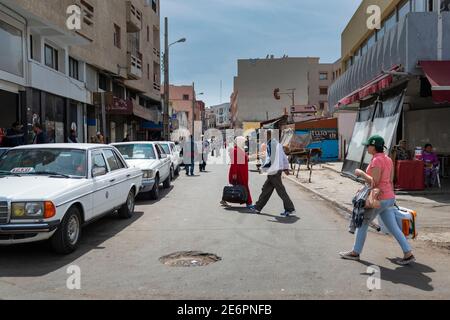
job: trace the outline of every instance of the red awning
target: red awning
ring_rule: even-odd
[[[339,101],[337,107],[348,105],[363,99],[382,90],[388,88],[392,84],[393,80],[393,76],[389,74],[381,74],[375,78],[364,85]],[[399,66],[395,66],[389,71],[395,71],[399,69]]]
[[[450,103],[450,61],[420,61],[419,64],[422,68],[432,87],[432,97],[434,102],[439,104],[446,103]]]

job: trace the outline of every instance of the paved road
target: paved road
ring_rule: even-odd
[[[347,233],[347,222],[325,203],[300,189],[290,181],[285,181],[288,191],[292,196],[298,211],[298,218],[280,218],[281,202],[275,195],[262,215],[250,215],[240,208],[226,210],[217,205],[226,179],[226,167],[210,166],[209,172],[196,177],[181,176],[159,202],[140,202],[133,220],[122,221],[110,216],[86,228],[80,250],[67,257],[54,256],[44,244],[0,248],[0,298],[7,299],[21,298],[60,299],[80,298],[117,299],[210,299],[313,299],[360,298],[367,299],[450,298],[450,256],[446,253],[415,245],[419,263],[409,267],[400,267],[389,260],[400,255],[399,247],[392,239],[370,233],[362,263],[339,260],[336,253],[351,248],[353,237]],[[199,250],[219,255],[223,260],[207,267],[175,268],[159,263],[159,257],[182,250]],[[70,264],[80,266],[82,274],[81,290],[67,290],[67,268]],[[381,290],[368,291],[366,284],[368,278],[367,267],[371,265],[380,265],[382,279]],[[252,191],[256,199],[264,181],[264,177],[251,173]]]

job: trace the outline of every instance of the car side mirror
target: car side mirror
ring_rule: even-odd
[[[168,155],[166,154],[161,154],[161,159],[167,159],[168,157]]]
[[[106,168],[102,167],[97,167],[97,166],[92,169],[92,175],[94,178],[97,177],[101,176],[106,175],[107,171],[106,172]]]

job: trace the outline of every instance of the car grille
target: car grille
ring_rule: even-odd
[[[4,201],[0,201],[0,224],[5,224],[9,223],[9,210],[8,203]]]

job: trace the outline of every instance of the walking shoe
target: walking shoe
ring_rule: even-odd
[[[342,257],[341,258],[345,260],[360,261],[360,255],[355,255],[352,250],[348,252],[342,252],[338,254]]]
[[[290,211],[292,212],[286,211],[282,213],[281,212],[281,216],[285,217],[289,217],[293,215],[296,215],[296,211]]]
[[[411,255],[411,256],[407,258],[400,259],[396,262],[400,265],[404,265],[405,266],[410,264],[416,261],[416,259],[414,255]]]
[[[249,209],[251,213],[256,214],[260,214],[261,212],[261,211],[257,209],[255,205],[253,205],[246,208]]]

